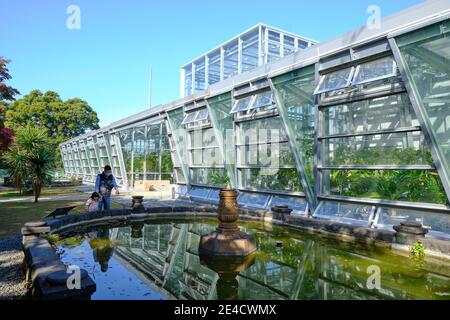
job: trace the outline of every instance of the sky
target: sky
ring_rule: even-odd
[[[149,69],[152,68],[152,106],[179,99],[180,67],[191,60],[260,22],[320,41],[324,41],[357,28],[366,23],[369,16],[366,9],[371,5],[379,6],[383,17],[422,2],[421,0],[315,0],[228,0],[224,1],[186,0],[130,0],[126,1],[102,0],[0,0],[0,55],[11,60],[9,67],[13,79],[7,82],[25,95],[34,89],[57,91],[63,99],[77,97],[87,101],[98,114],[101,127],[148,108],[149,92]],[[77,5],[80,10],[80,29],[69,29],[66,24],[71,15],[67,10],[70,5]]]

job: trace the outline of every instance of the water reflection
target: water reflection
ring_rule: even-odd
[[[87,233],[86,238],[88,241],[93,254],[94,260],[96,262],[99,264],[102,272],[106,272],[108,269],[108,265],[109,261],[113,255],[114,251],[115,242],[109,239],[109,229],[100,229],[102,230]]]
[[[237,276],[247,270],[253,263],[254,265],[256,254],[254,253],[245,257],[240,257],[200,256],[200,261],[202,265],[216,272],[219,278],[216,284],[217,298],[220,300],[235,300],[239,299],[239,281],[237,280]]]
[[[98,236],[89,240],[91,252],[84,252],[80,255],[94,254],[103,271],[108,265],[108,261],[118,261],[122,264],[132,266],[132,274],[137,278],[150,280],[152,288],[167,298],[186,299],[384,299],[450,299],[450,265],[426,262],[421,269],[410,259],[358,248],[318,239],[293,231],[275,227],[270,231],[265,230],[262,224],[243,224],[245,232],[252,234],[256,239],[258,251],[246,260],[209,260],[198,256],[198,245],[200,236],[215,229],[215,220],[210,223],[161,223],[151,222],[144,225],[135,225],[103,231],[102,237]],[[380,286],[370,286],[371,266],[376,266],[380,271]],[[73,251],[75,247],[65,246],[66,250]],[[70,263],[70,255],[66,255],[66,263]],[[96,279],[97,287],[103,286]],[[114,285],[110,290],[119,290]]]

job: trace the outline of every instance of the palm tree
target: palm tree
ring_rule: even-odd
[[[15,139],[12,146],[5,156],[5,162],[9,172],[14,179],[19,179],[21,183],[27,179],[31,179],[34,197],[34,202],[38,202],[39,197],[44,183],[50,180],[52,171],[54,167],[54,152],[45,128],[27,126],[17,130]]]
[[[12,148],[9,152],[7,152],[3,158],[4,164],[9,174],[13,180],[13,185],[18,189],[20,194],[22,194],[23,184],[26,179],[27,179],[28,175],[28,165],[27,160],[25,154],[16,148]]]

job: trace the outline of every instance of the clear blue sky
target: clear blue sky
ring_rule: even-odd
[[[372,4],[379,5],[383,17],[423,1],[420,0],[307,0],[228,0],[224,1],[176,0],[117,1],[90,0],[0,0],[0,55],[12,60],[10,70],[13,78],[9,83],[25,94],[34,89],[53,90],[59,93],[63,99],[78,97],[87,101],[99,115],[102,126],[146,108],[148,99],[148,70],[151,65],[153,69],[153,105],[169,102],[179,97],[179,72],[180,66],[210,49],[259,22],[264,23],[321,41],[329,39],[363,25],[367,19],[367,7]],[[73,3],[81,8],[81,30],[66,29],[67,7]]]

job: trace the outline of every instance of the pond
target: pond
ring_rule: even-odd
[[[57,251],[64,263],[86,269],[97,285],[97,291],[92,295],[92,299],[137,299],[141,300],[154,299],[251,299],[313,299],[317,300],[342,299],[450,299],[450,265],[439,261],[421,260],[395,255],[383,249],[333,241],[288,228],[269,225],[257,222],[240,221],[241,229],[255,237],[258,252],[244,259],[207,259],[198,255],[199,236],[215,230],[218,222],[214,219],[172,221],[161,220],[110,228],[106,227],[80,231],[78,235],[61,239],[57,244]]]

